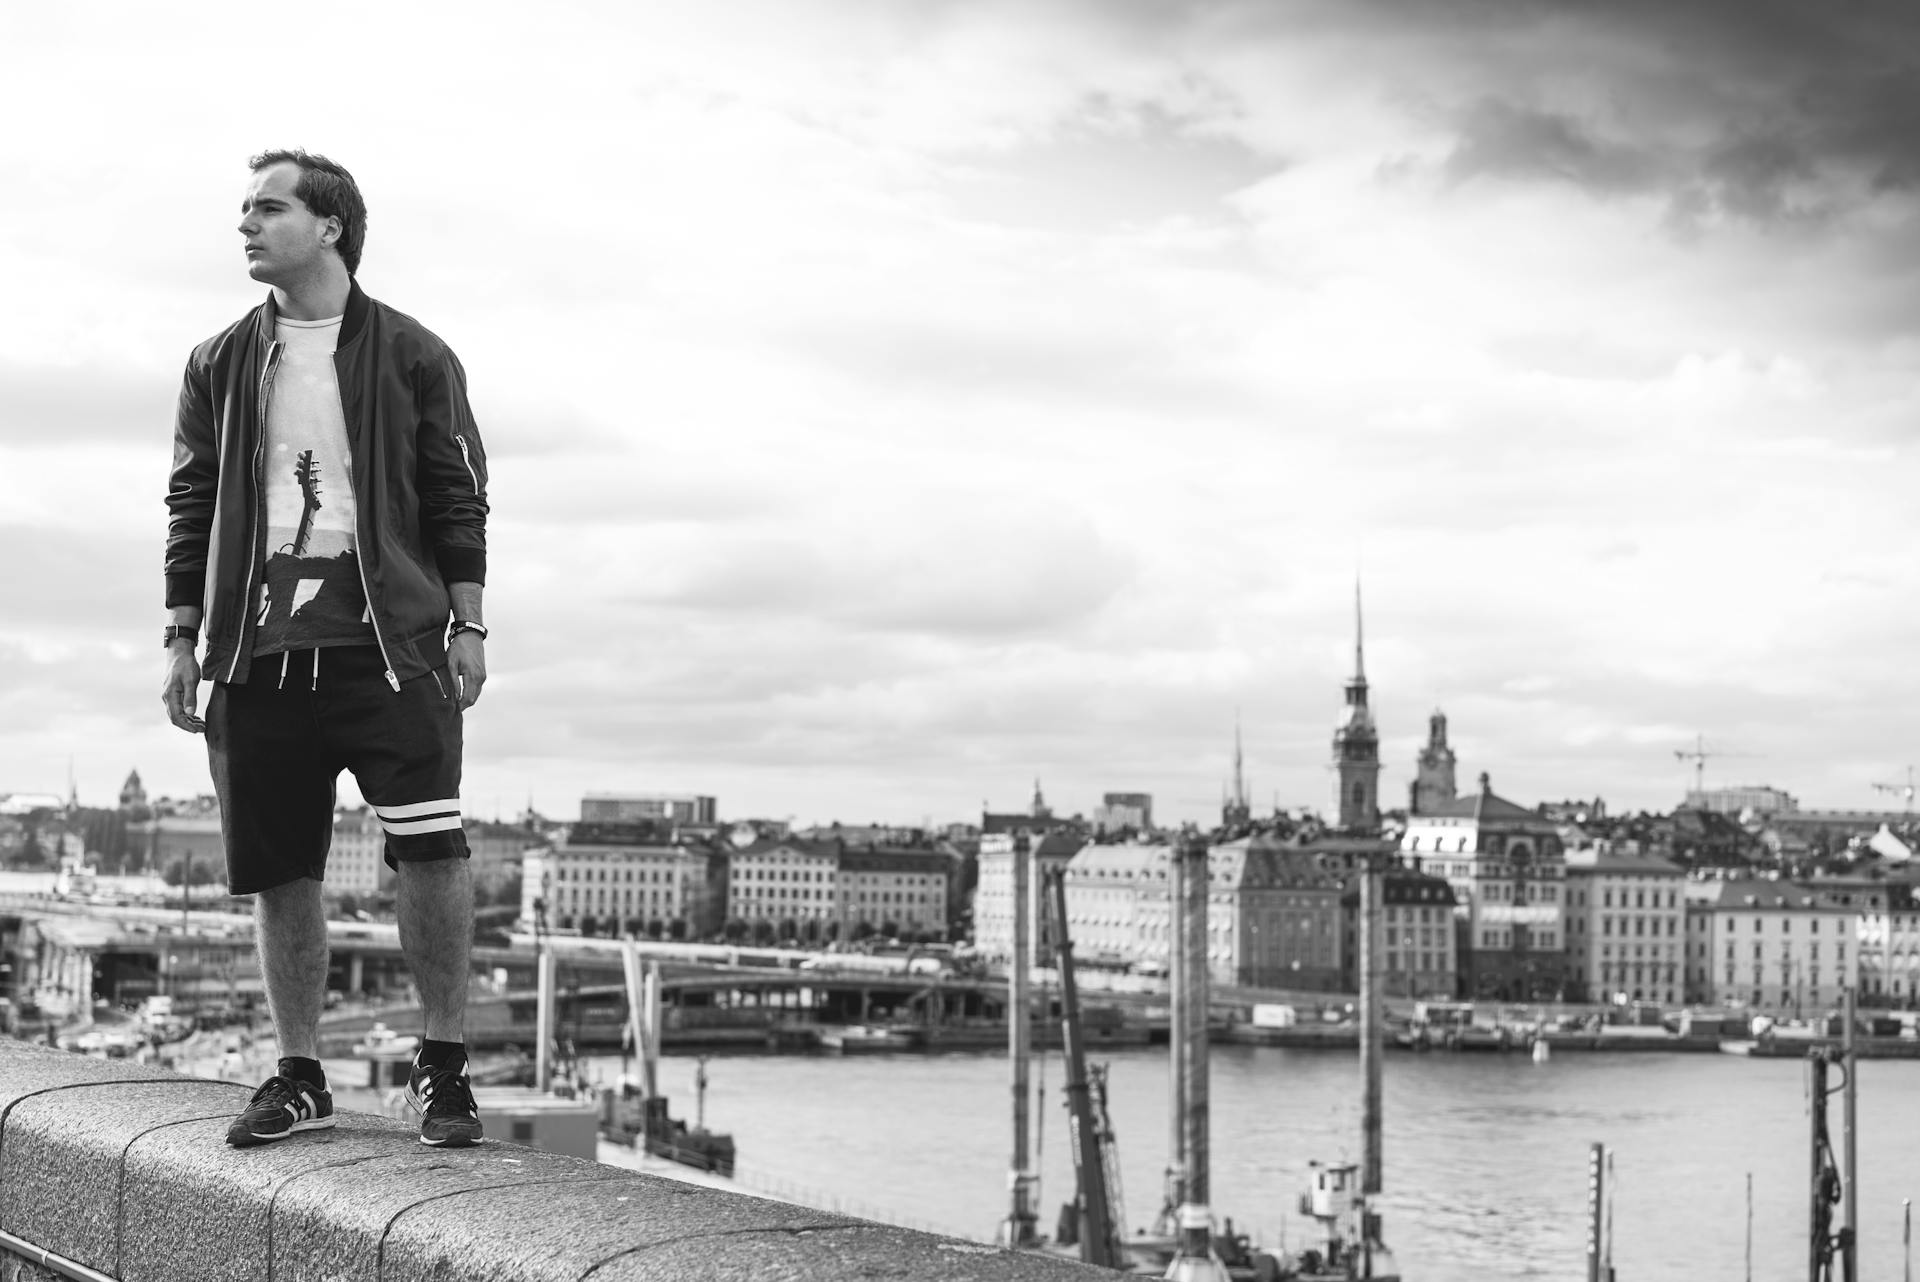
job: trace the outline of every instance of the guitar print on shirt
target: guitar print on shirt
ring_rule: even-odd
[[[373,643],[355,545],[355,511],[349,446],[332,358],[339,321],[297,322],[281,318],[275,330],[283,347],[270,386],[265,447],[265,538],[263,571],[256,603],[255,655],[334,645]]]

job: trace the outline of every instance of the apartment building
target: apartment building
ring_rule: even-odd
[[[1426,871],[1445,879],[1454,892],[1458,956],[1465,996],[1516,1001],[1552,999],[1565,994],[1567,961],[1564,917],[1565,859],[1556,824],[1537,813],[1492,794],[1488,774],[1480,774],[1478,792],[1449,801],[1434,800],[1410,816],[1399,847],[1405,862],[1421,861]]]
[[[1566,858],[1566,916],[1567,994],[1571,1000],[1603,1002],[1651,1001],[1677,1005],[1684,999],[1686,984],[1686,905],[1684,899],[1685,870],[1658,857],[1613,853],[1591,849],[1569,853]]]
[[[1778,1015],[1815,1016],[1839,1005],[1843,988],[1858,982],[1860,957],[1858,910],[1834,905],[1815,892],[1788,882],[1740,879],[1685,883],[1686,1000],[1697,1003],[1739,1005]]]

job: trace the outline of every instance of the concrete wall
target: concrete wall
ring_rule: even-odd
[[[248,1100],[250,1087],[78,1056],[0,1037],[0,1282],[105,1276],[133,1282],[220,1282],[225,1279],[444,1282],[692,1280],[861,1279],[1051,1282],[1114,1276],[1082,1265],[894,1228],[495,1142],[460,1151],[422,1147],[412,1127],[376,1116],[343,1112],[336,1128],[240,1151],[224,1144],[226,1125]]]

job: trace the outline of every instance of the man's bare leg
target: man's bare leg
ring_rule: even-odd
[[[318,1021],[323,1008],[328,965],[328,944],[321,882],[308,877],[256,894],[258,946],[265,990],[281,1057],[318,1059]]]
[[[473,886],[469,860],[457,856],[428,862],[399,862],[396,903],[400,940],[425,1016],[425,1036],[433,1041],[464,1041],[464,1014],[469,979],[473,926]]]

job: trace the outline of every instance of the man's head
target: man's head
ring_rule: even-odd
[[[243,201],[239,228],[245,242],[251,277],[270,284],[288,284],[325,267],[324,256],[336,254],[350,276],[358,270],[366,227],[366,209],[354,179],[346,169],[322,156],[297,149],[266,151],[249,159],[252,177]]]

